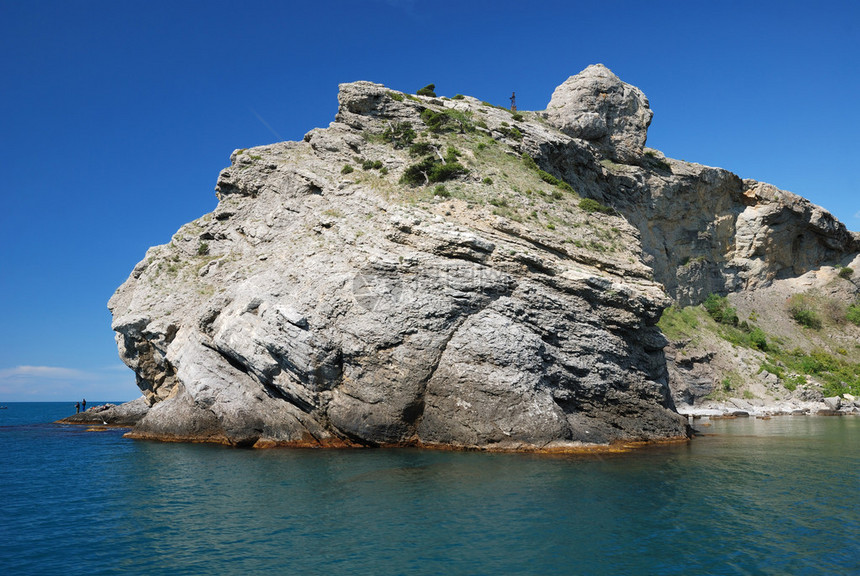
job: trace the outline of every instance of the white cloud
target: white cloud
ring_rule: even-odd
[[[0,382],[10,380],[36,379],[45,380],[86,380],[94,377],[94,375],[75,369],[69,368],[45,366],[30,366],[24,365],[12,368],[0,370]]]
[[[115,366],[105,367],[97,371],[87,371],[68,367],[23,365],[10,368],[0,369],[0,401],[65,401],[76,398],[84,397],[109,401],[120,401],[131,400],[139,394],[135,384],[133,372],[122,364]]]
[[[856,219],[860,219],[860,211],[856,212],[853,217]]]

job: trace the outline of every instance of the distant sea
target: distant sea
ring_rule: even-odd
[[[126,440],[119,429],[88,433],[84,427],[51,424],[74,410],[71,403],[10,403],[0,414],[2,510],[0,514],[0,574],[229,574],[506,575],[510,574],[729,575],[860,574],[860,417],[782,417],[765,420],[714,421],[694,442],[612,456],[588,457],[398,450],[256,450]]]

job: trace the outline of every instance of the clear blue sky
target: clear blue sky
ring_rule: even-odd
[[[515,89],[520,109],[545,109],[555,85],[598,61],[645,92],[655,113],[647,144],[673,157],[717,166],[796,192],[833,211],[851,230],[860,230],[860,145],[860,9],[854,1],[791,2],[417,1],[219,2],[29,1],[0,0],[0,151],[2,155],[0,235],[0,403],[19,400],[129,400],[139,395],[132,374],[118,359],[105,303],[151,245],[166,243],[177,228],[215,208],[214,183],[233,149],[301,138],[306,131],[333,121],[338,83],[364,79],[412,92],[432,81],[441,95],[469,94],[504,106]]]

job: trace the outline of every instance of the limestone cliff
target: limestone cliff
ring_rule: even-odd
[[[671,298],[692,303],[710,293],[757,286],[857,252],[860,241],[827,213],[794,196],[716,169],[667,159],[644,146],[651,113],[645,96],[598,64],[558,87],[547,111],[515,114],[469,97],[438,98],[405,94],[368,81],[341,85],[336,120],[327,128],[310,131],[303,140],[235,151],[217,183],[217,210],[181,228],[169,244],[152,248],[110,301],[121,359],[133,369],[150,408],[131,434],[136,437],[219,442],[236,445],[407,445],[562,450],[609,442],[685,437],[686,428],[669,395],[663,336],[655,325]]]
[[[644,146],[651,117],[648,100],[638,89],[624,83],[602,65],[594,65],[568,80],[555,91],[545,116],[553,125],[568,134],[587,139],[598,151],[592,155],[571,154],[564,140],[555,139],[540,144],[539,160],[573,185],[578,192],[610,204],[640,231],[647,264],[653,268],[655,279],[663,285],[670,296],[682,305],[700,302],[711,293],[723,294],[769,285],[773,280],[799,276],[824,264],[847,263],[860,249],[860,234],[849,231],[827,211],[794,194],[754,180],[744,180],[726,170],[670,159]]]

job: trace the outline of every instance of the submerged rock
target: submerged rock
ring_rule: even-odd
[[[152,248],[109,302],[121,358],[134,370],[149,409],[132,431],[132,437],[215,442],[247,446],[351,446],[410,445],[492,449],[565,450],[590,445],[686,437],[688,428],[670,398],[663,336],[655,324],[670,301],[663,287],[673,265],[672,248],[653,244],[671,237],[671,231],[651,231],[644,221],[660,194],[729,195],[724,203],[745,202],[737,177],[671,165],[671,177],[642,153],[651,113],[645,96],[604,69],[591,67],[556,91],[546,115],[525,112],[521,117],[466,97],[451,100],[407,95],[367,81],[341,85],[337,118],[328,128],[311,130],[303,140],[235,151],[218,178],[216,211],[182,227],[169,244]],[[640,164],[616,169],[600,163],[607,158]],[[649,207],[638,208],[633,196],[649,190]],[[843,229],[833,232],[848,244],[858,239]],[[619,206],[614,211],[593,199]],[[702,283],[714,283],[712,271]]]

